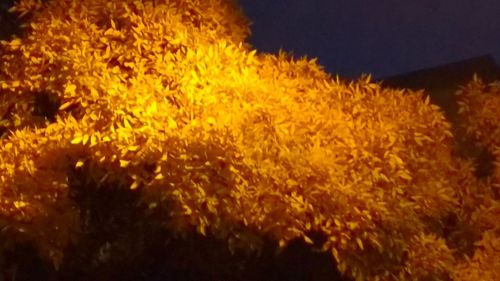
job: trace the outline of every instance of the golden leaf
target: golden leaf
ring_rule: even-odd
[[[313,245],[314,243],[309,237],[304,235],[304,242],[310,245]]]
[[[139,183],[140,182],[134,181],[130,187],[131,190],[134,190],[138,188],[139,187]]]
[[[340,260],[338,250],[335,248],[333,248],[332,251],[332,253],[336,261],[339,262]]]
[[[89,139],[89,135],[85,134],[87,135],[84,135],[82,139],[82,143],[83,145],[87,144],[87,143]]]
[[[59,108],[59,110],[63,110],[67,108],[73,104],[73,102],[71,101],[70,101],[63,103]]]
[[[363,250],[364,250],[364,247],[361,239],[360,238],[356,238],[356,242],[360,249]]]
[[[204,236],[206,236],[206,234],[205,225],[198,225],[198,226],[197,228],[200,233]]]
[[[71,144],[78,144],[82,142],[83,138],[82,136],[79,136],[77,137],[72,140],[71,139]]]
[[[9,45],[15,49],[17,49],[22,43],[21,39],[17,38],[12,40],[11,40],[9,44]]]
[[[207,119],[207,123],[210,125],[215,125],[216,123],[216,121],[214,117],[208,117]]]
[[[84,161],[82,160],[78,160],[75,165],[75,168],[79,168],[83,166],[84,165]]]
[[[68,83],[65,88],[64,91],[65,94],[74,95],[75,95],[76,85],[69,83]]]
[[[168,126],[170,129],[175,129],[177,128],[177,124],[175,120],[173,118],[169,117],[168,118],[167,120]]]
[[[407,180],[412,180],[412,178],[408,172],[404,171],[398,171],[397,174],[399,177]]]
[[[424,102],[426,106],[427,105],[430,103],[430,95],[427,95]]]
[[[129,146],[127,147],[128,151],[129,151],[133,152],[138,150],[140,147],[139,145],[131,145],[133,146]]]

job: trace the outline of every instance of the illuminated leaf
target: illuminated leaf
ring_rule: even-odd
[[[72,140],[71,139],[71,144],[78,144],[82,142],[83,138],[83,136],[79,136],[77,137]]]
[[[129,146],[127,147],[128,151],[129,151],[133,152],[138,150],[140,147],[141,146],[135,145],[131,145],[133,146]]]
[[[82,160],[78,160],[75,165],[75,168],[79,168],[83,166],[84,165],[84,161]]]
[[[138,188],[140,184],[138,183],[140,182],[134,181],[130,187],[131,190],[134,190]]]
[[[64,93],[68,95],[73,96],[75,95],[76,85],[69,83],[67,84],[66,85],[66,86],[64,90]]]
[[[356,242],[358,246],[361,250],[364,250],[364,246],[361,239],[360,238],[356,238]]]
[[[168,124],[168,127],[171,129],[175,129],[177,128],[177,124],[174,119],[173,119],[170,117],[169,116],[167,120]]]
[[[88,136],[87,134],[83,136],[82,140],[82,144],[85,145],[86,145],[89,139],[89,134]]]
[[[59,108],[59,110],[63,110],[71,106],[73,103],[72,101],[68,101],[70,102],[66,102],[62,104]]]

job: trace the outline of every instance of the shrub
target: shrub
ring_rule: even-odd
[[[498,81],[487,85],[477,77],[476,77],[456,93],[459,99],[461,122],[467,134],[471,138],[480,146],[489,151],[494,157],[493,169],[490,175],[481,185],[481,190],[475,193],[476,203],[473,210],[467,215],[467,222],[476,233],[476,240],[473,254],[457,265],[455,272],[455,280],[496,280],[500,278],[500,229],[497,222],[500,214],[500,118],[498,111],[500,104],[500,85]]]
[[[112,188],[138,194],[143,211],[155,213],[166,228],[181,236],[194,231],[226,241],[230,249],[261,250],[264,239],[272,239],[282,247],[299,238],[332,254],[341,273],[357,280],[446,280],[452,277],[452,268],[464,258],[456,250],[473,218],[464,206],[475,206],[477,199],[466,196],[481,187],[473,175],[473,168],[455,155],[450,125],[440,110],[421,92],[383,88],[367,76],[353,82],[345,82],[324,72],[314,59],[296,59],[282,52],[276,55],[255,52],[244,40],[249,33],[248,24],[233,1],[106,1],[102,0],[50,1],[21,0],[13,10],[28,18],[24,36],[2,42],[0,76],[0,112],[4,134],[0,142],[0,222],[6,230],[2,235],[9,241],[34,243],[41,256],[58,266],[62,263],[65,249],[79,240],[86,226],[82,207],[72,194],[87,189]],[[317,232],[324,240],[313,238]]]

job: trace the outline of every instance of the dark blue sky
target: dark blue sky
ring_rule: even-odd
[[[253,22],[251,42],[259,51],[275,52],[280,48],[292,52],[297,56],[307,55],[318,59],[328,72],[354,78],[363,73],[372,73],[374,77],[379,78],[408,72],[490,53],[494,55],[498,63],[500,59],[500,0],[303,0],[239,0],[246,14]]]

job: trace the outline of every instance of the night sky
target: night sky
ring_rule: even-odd
[[[323,0],[240,0],[243,10],[253,23],[251,42],[259,51],[276,52],[281,48],[286,51],[293,51],[295,56],[317,57],[320,64],[324,66],[328,72],[351,78],[357,77],[363,73],[370,73],[376,78],[381,78],[457,61],[485,54],[492,54],[500,63],[500,0],[494,0]]]

